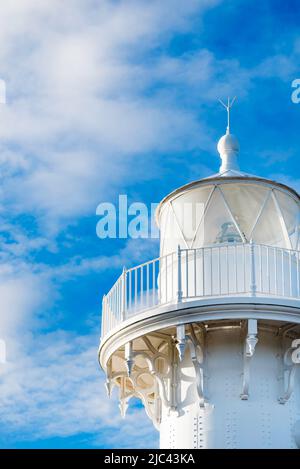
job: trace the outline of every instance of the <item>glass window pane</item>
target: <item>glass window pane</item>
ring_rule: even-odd
[[[236,227],[225,204],[219,189],[216,187],[208,206],[204,218],[197,235],[195,246],[207,245],[231,242],[243,242]]]
[[[297,245],[299,228],[299,207],[297,203],[289,196],[280,191],[275,190],[275,195],[281,210],[292,245],[293,249],[297,249]]]
[[[270,197],[262,213],[254,231],[252,237],[254,242],[259,244],[263,244],[275,246],[288,248],[287,244],[285,240],[279,217],[275,204],[272,197]]]
[[[171,202],[177,220],[181,230],[188,245],[190,247],[195,235],[195,232],[203,216],[205,205],[214,186],[202,187],[204,188],[193,189],[179,196]]]
[[[251,232],[258,215],[264,202],[269,189],[259,185],[249,184],[223,184],[221,188],[232,213],[247,241],[250,241]]]
[[[186,248],[183,236],[179,228],[172,209],[169,204],[163,211],[161,215],[160,228],[160,252],[161,256],[173,252],[177,251],[179,244],[182,248]]]

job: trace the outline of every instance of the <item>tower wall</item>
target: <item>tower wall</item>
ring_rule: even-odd
[[[208,333],[204,349],[203,371],[204,375],[203,386],[205,403],[202,408],[197,391],[195,372],[189,349],[185,354],[177,384],[180,397],[177,411],[170,411],[165,407],[162,412],[162,420],[160,428],[160,448],[295,448],[300,447],[300,371],[297,369],[294,383],[293,394],[286,403],[279,402],[288,387],[288,372],[284,374],[282,350],[282,340],[272,332],[258,329],[258,341],[249,367],[249,396],[247,400],[241,399],[244,367],[243,360],[244,337],[239,328],[216,330]],[[193,383],[185,380],[189,376]]]

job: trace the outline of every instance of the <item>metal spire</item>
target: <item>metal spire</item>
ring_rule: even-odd
[[[237,157],[239,150],[239,145],[238,141],[235,136],[230,133],[230,111],[236,99],[235,96],[232,100],[228,97],[226,105],[220,98],[219,100],[222,105],[227,111],[227,126],[226,133],[219,141],[217,146],[222,162],[220,169],[220,172],[223,173],[227,171],[239,171]]]
[[[230,98],[228,96],[227,103],[226,105],[220,98],[219,101],[224,107],[227,111],[227,125],[226,134],[229,134],[230,132],[230,110],[232,107],[236,99],[236,97],[234,97],[230,102]]]

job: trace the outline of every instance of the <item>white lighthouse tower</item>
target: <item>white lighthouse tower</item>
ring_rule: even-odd
[[[222,161],[220,172],[208,178],[193,182],[176,190],[163,199],[157,210],[157,222],[160,229],[160,257],[124,271],[103,301],[102,334],[99,355],[100,363],[107,375],[107,388],[109,395],[114,386],[119,387],[120,409],[124,416],[131,396],[142,399],[146,413],[160,433],[160,448],[300,448],[300,242],[299,233],[300,197],[294,190],[283,184],[241,172],[238,165],[239,143],[230,132],[229,114],[232,103],[228,102],[228,128],[217,145]]]

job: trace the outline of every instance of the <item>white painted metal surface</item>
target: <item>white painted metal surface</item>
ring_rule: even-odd
[[[238,327],[218,328],[214,329],[206,333],[206,344],[200,341],[205,352],[205,358],[201,358],[205,402],[202,407],[196,387],[196,378],[190,352],[187,351],[179,371],[181,375],[179,392],[182,396],[176,413],[164,408],[160,432],[160,448],[223,448],[227,449],[238,448],[296,448],[299,441],[300,403],[300,380],[297,374],[292,396],[285,404],[279,404],[286,391],[288,377],[284,375],[282,357],[282,338],[271,331],[260,329],[257,344],[250,365],[249,376],[249,395],[245,400],[240,397],[243,390],[241,371],[245,373],[243,362],[243,344],[246,334]]]

